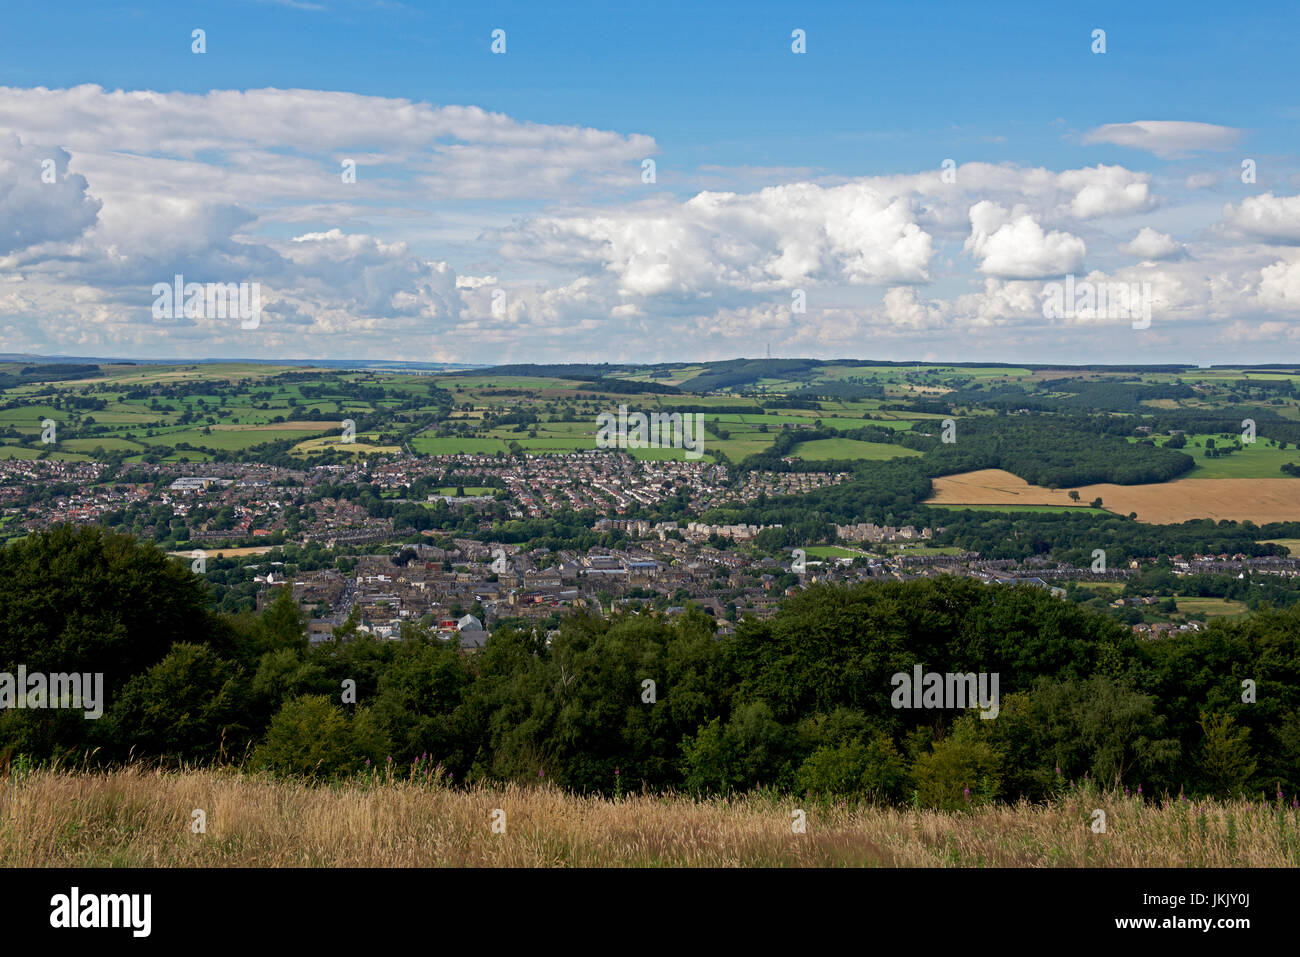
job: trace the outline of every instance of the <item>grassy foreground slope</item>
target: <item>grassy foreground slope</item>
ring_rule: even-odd
[[[1293,806],[1244,802],[1152,802],[1089,790],[1067,791],[1044,805],[984,805],[958,813],[876,807],[866,804],[812,804],[760,791],[741,798],[696,801],[683,796],[576,797],[550,785],[460,789],[444,786],[433,772],[403,780],[391,775],[326,788],[227,771],[162,772],[131,767],[106,773],[48,770],[14,773],[0,784],[0,866],[59,866],[534,866],[954,866],[1275,867],[1300,865],[1300,811]],[[1094,810],[1106,811],[1106,833],[1092,832]],[[796,807],[807,815],[803,834],[791,828]],[[204,833],[194,833],[195,809],[206,812]],[[504,834],[491,828],[497,810],[504,811]]]

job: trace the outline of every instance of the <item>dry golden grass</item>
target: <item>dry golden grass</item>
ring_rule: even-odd
[[[1126,515],[1135,511],[1140,521],[1159,524],[1176,523],[1198,518],[1215,520],[1252,521],[1259,524],[1300,520],[1300,484],[1289,478],[1260,478],[1198,479],[1182,478],[1165,483],[1129,486],[1105,484],[1087,486],[1079,489],[1082,500],[1087,502],[1100,495],[1107,510]]]
[[[933,492],[926,504],[999,505],[1050,505],[1065,506],[1088,503],[1101,496],[1105,510],[1125,516],[1134,511],[1141,522],[1165,524],[1200,518],[1218,520],[1253,521],[1258,524],[1300,520],[1300,483],[1288,478],[1270,479],[1178,479],[1163,483],[1127,486],[1106,483],[1078,487],[1079,503],[1069,499],[1068,490],[1053,490],[1030,484],[1005,470],[987,469],[933,479]]]
[[[430,783],[360,781],[335,787],[276,781],[227,770],[154,771],[128,768],[104,773],[41,770],[14,774],[0,783],[0,862],[5,866],[285,867],[302,866],[596,866],[967,866],[1266,867],[1300,865],[1300,811],[1246,803],[1146,805],[1132,798],[1077,795],[1048,806],[990,806],[963,813],[817,805],[764,795],[698,802],[682,796],[632,796],[617,800],[576,797],[550,786],[461,790]],[[1107,833],[1093,833],[1089,825],[1094,806],[1107,811]],[[806,833],[792,833],[792,810],[802,805],[806,813]],[[206,811],[206,833],[191,833],[192,810]],[[492,833],[493,810],[505,811],[505,833]]]
[[[1009,472],[999,469],[982,469],[933,479],[933,494],[926,500],[926,504],[1043,505],[1071,506],[1079,504],[1070,499],[1067,491],[1049,489],[1031,484]],[[1086,504],[1092,499],[1084,499],[1082,503]]]

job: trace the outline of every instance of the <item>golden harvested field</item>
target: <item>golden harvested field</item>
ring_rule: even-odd
[[[1104,509],[1124,516],[1135,511],[1140,521],[1165,525],[1200,518],[1257,522],[1300,521],[1300,483],[1293,479],[1180,479],[1165,483],[1130,486],[1103,484],[1078,487],[1081,504],[1102,497]],[[934,491],[927,504],[1039,505],[1072,505],[1067,489],[1052,490],[1030,484],[1004,470],[988,469],[933,479]]]
[[[998,469],[986,469],[937,478],[933,480],[934,493],[926,500],[927,504],[1041,505],[1054,505],[1069,506],[1075,504],[1068,496],[1066,491],[1056,491],[1032,485],[1009,472]]]
[[[330,787],[271,780],[230,770],[150,771],[136,767],[105,772],[42,770],[19,772],[0,779],[0,866],[251,867],[433,866],[620,867],[872,866],[877,867],[1293,867],[1300,863],[1300,811],[1273,803],[1152,801],[1089,790],[1072,792],[1047,805],[990,805],[954,812],[808,803],[764,794],[700,801],[681,796],[578,797],[551,786],[457,789],[433,779],[353,781]],[[1091,832],[1093,809],[1106,811],[1106,833]],[[795,810],[804,811],[805,830],[794,832]],[[195,833],[196,809],[205,812],[203,833]]]
[[[204,550],[207,557],[214,557],[219,558],[252,555],[269,552],[273,546],[256,546],[252,547],[222,548]],[[195,549],[179,551],[173,551],[167,554],[185,558],[191,558]]]

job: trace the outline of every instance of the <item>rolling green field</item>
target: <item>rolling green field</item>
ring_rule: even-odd
[[[805,549],[807,557],[820,559],[833,558],[853,558],[860,557],[865,553],[840,546],[810,546]]]
[[[127,450],[141,452],[147,447],[140,441],[108,437],[94,437],[96,438],[73,439],[58,443],[61,449],[83,452],[90,452],[97,448],[102,448],[106,450]]]
[[[952,546],[940,546],[924,544],[904,543],[892,543],[886,547],[899,554],[908,555],[956,555],[961,553],[962,549]]]
[[[852,439],[837,438],[807,441],[794,446],[793,455],[806,460],[883,460],[900,457],[919,456],[920,452],[900,446],[882,443],[866,442]]]
[[[1248,610],[1246,604],[1238,601],[1209,597],[1186,597],[1178,596],[1175,600],[1179,613],[1186,615],[1204,615],[1208,617],[1231,616],[1244,615]]]
[[[1092,591],[1098,591],[1111,593],[1122,592],[1125,586],[1125,582],[1083,582],[1087,590]]]
[[[411,447],[418,453],[435,455],[465,453],[483,454],[506,453],[508,450],[505,442],[499,439],[451,437],[441,437],[421,435],[411,440]]]
[[[1279,470],[1284,463],[1300,462],[1300,450],[1293,447],[1282,449],[1270,445],[1266,435],[1259,435],[1255,443],[1243,445],[1241,449],[1229,455],[1212,458],[1205,457],[1206,441],[1213,438],[1218,447],[1230,446],[1234,440],[1220,435],[1186,435],[1187,445],[1181,451],[1193,456],[1196,466],[1182,477],[1196,479],[1218,479],[1283,478],[1287,476]],[[1168,437],[1163,441],[1156,441],[1160,445],[1164,445]]]
[[[11,459],[35,459],[43,457],[58,461],[91,461],[91,456],[79,453],[44,449],[34,449],[23,447],[5,445],[0,447],[0,458]]]
[[[339,430],[339,419],[314,419],[329,415],[360,417],[395,401],[365,402],[346,395],[308,395],[304,390],[333,381],[361,384],[381,381],[370,373],[338,373],[304,368],[243,363],[216,363],[179,366],[100,365],[100,375],[19,385],[3,390],[6,408],[0,409],[0,430],[12,430],[22,436],[23,449],[11,437],[0,452],[3,457],[34,457],[48,451],[50,458],[73,459],[115,454],[128,463],[148,457],[169,461],[204,460],[221,453],[240,452],[269,442],[291,442]],[[37,448],[44,418],[56,421],[58,441],[50,449]],[[0,374],[14,375],[19,364],[0,364]],[[168,451],[184,443],[195,448]]]

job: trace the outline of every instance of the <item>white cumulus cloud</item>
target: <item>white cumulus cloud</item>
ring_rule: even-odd
[[[1170,236],[1159,232],[1150,227],[1142,227],[1134,238],[1127,243],[1119,245],[1118,249],[1122,252],[1145,260],[1152,261],[1173,258],[1184,254],[1184,248]]]
[[[1223,216],[1226,225],[1252,238],[1279,243],[1300,243],[1300,196],[1280,197],[1268,193],[1244,199],[1238,207],[1229,204],[1224,207]]]
[[[1079,270],[1082,266],[1086,249],[1084,241],[1078,237],[1062,231],[1047,232],[1027,213],[1015,214],[990,201],[981,201],[970,208],[971,233],[964,247],[979,261],[978,269],[987,275],[1005,279],[1026,279],[1045,278]]]

